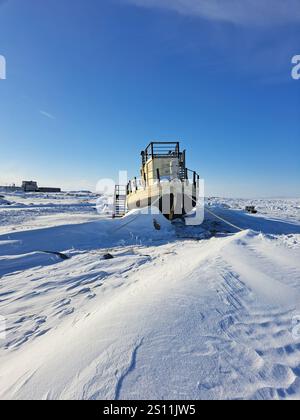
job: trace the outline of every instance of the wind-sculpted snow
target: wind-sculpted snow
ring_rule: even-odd
[[[6,318],[6,338],[0,340],[0,397],[12,399],[219,399],[300,399],[300,330],[296,323],[300,313],[300,226],[295,216],[263,213],[248,215],[241,209],[234,209],[232,205],[211,201],[211,211],[245,230],[239,232],[208,213],[203,227],[184,227],[179,224],[172,225],[160,215],[154,215],[162,230],[153,229],[153,215],[143,216],[136,212],[123,219],[82,220],[78,223],[62,224],[61,214],[52,217],[51,225],[41,229],[41,221],[29,219],[26,230],[19,227],[0,236],[0,315]],[[66,260],[43,251],[63,252],[70,258]],[[109,252],[114,258],[108,260],[103,257]],[[31,222],[35,228],[28,229]]]
[[[125,218],[116,220],[110,219],[106,219],[85,223],[73,225],[65,225],[42,229],[31,230],[11,233],[0,236],[0,255],[7,256],[49,251],[57,252],[77,250],[83,251],[86,250],[109,248],[114,246],[127,245],[131,244],[136,245],[154,242],[170,240],[174,239],[175,235],[174,229],[168,221],[160,214],[153,216],[136,211],[128,214]],[[156,230],[153,223],[154,219],[159,223],[160,230]]]

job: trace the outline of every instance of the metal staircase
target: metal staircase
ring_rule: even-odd
[[[127,191],[127,187],[122,185],[116,185],[115,187],[114,202],[114,211],[113,216],[114,218],[123,217],[126,213],[126,205]]]

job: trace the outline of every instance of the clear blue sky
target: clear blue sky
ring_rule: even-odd
[[[99,177],[116,177],[119,169],[128,169],[131,176],[139,173],[139,151],[151,140],[181,140],[188,151],[189,167],[197,169],[206,182],[206,194],[229,196],[300,196],[300,82],[291,79],[291,57],[300,53],[300,0],[287,0],[284,10],[280,0],[244,0],[242,8],[237,8],[233,0],[222,2],[215,0],[126,0],[0,0],[0,54],[7,58],[7,80],[0,80],[0,183],[19,182],[23,179],[37,179],[40,184],[68,188],[94,188]]]

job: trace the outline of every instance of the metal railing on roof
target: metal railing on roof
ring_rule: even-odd
[[[142,157],[143,164],[145,164],[149,159],[154,158],[167,158],[165,157],[172,158],[180,158],[181,154],[180,149],[179,142],[151,142],[143,152],[141,153]]]

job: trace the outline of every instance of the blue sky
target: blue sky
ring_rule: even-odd
[[[189,167],[197,169],[205,181],[207,194],[214,195],[249,197],[278,196],[300,196],[300,82],[291,78],[291,58],[300,52],[300,0],[256,0],[240,2],[232,0],[225,2],[216,0],[88,0],[0,0],[0,52],[7,60],[7,79],[0,82],[0,183],[19,182],[23,179],[36,179],[43,185],[94,189],[98,179],[117,176],[119,169],[128,169],[130,177],[139,173],[139,152],[151,140],[180,140],[187,149]]]

